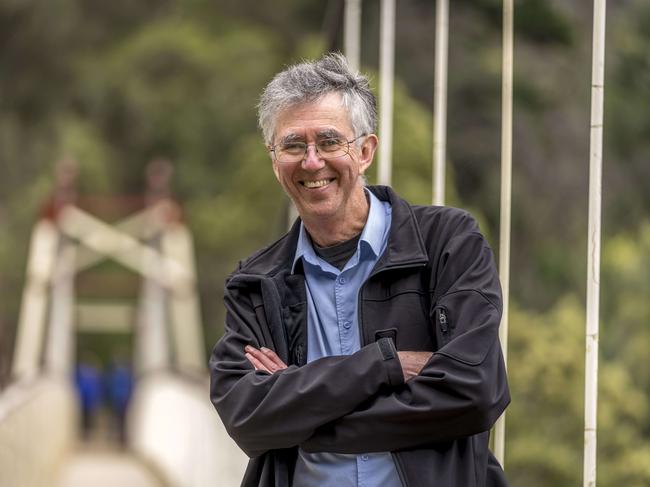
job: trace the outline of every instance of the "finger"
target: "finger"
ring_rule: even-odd
[[[287,368],[287,366],[279,357],[274,351],[265,347],[263,347],[260,349],[279,369],[283,369]]]
[[[270,373],[270,371],[266,368],[262,362],[261,362],[255,357],[250,353],[245,353],[246,358],[248,359],[250,363],[254,366],[255,370],[261,370]]]
[[[247,349],[249,353],[255,357],[264,367],[264,369],[271,373],[279,369],[279,366],[265,354],[260,350],[253,348],[251,349]]]
[[[246,349],[249,353],[253,353],[257,359],[264,363],[266,367],[274,371],[277,370],[281,370],[287,368],[287,366],[279,357],[274,351],[265,347],[261,347],[259,350],[254,348],[250,346],[247,346]]]
[[[267,358],[261,351],[261,350],[256,348],[249,345],[245,346],[245,351],[253,356],[259,361],[263,361],[267,359]]]

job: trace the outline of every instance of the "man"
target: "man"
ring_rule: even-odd
[[[409,486],[464,487],[506,484],[501,470],[488,448],[489,429],[510,401],[497,332],[501,314],[500,288],[492,254],[471,216],[459,209],[411,206],[387,187],[366,187],[363,179],[376,151],[376,103],[365,77],[350,71],[342,55],[330,54],[319,60],[295,65],[278,74],[265,89],[259,108],[259,120],[277,178],[301,215],[287,235],[244,261],[225,283],[226,331],[211,355],[211,398],[230,435],[251,458],[242,486]]]

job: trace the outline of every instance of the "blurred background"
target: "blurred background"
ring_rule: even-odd
[[[74,424],[74,436],[62,431],[56,447],[59,469],[65,472],[66,454],[88,446],[117,457],[131,450],[149,467],[151,485],[202,485],[178,480],[197,458],[197,442],[209,445],[204,456],[219,468],[242,461],[230,444],[202,437],[201,427],[217,428],[209,438],[222,438],[216,413],[195,404],[207,398],[205,358],[223,330],[222,282],[240,259],[282,235],[288,225],[288,202],[275,179],[256,124],[256,103],[265,84],[287,64],[342,48],[343,0],[283,0],[256,2],[249,0],[113,0],[0,0],[0,441],[0,485],[12,485],[5,469],[46,472],[47,462],[34,453],[50,434],[11,419],[29,408],[8,405],[30,403],[48,424]],[[512,396],[506,431],[506,471],[512,486],[578,486],[582,477],[584,386],[584,345],[592,21],[592,3],[578,0],[516,0],[515,9],[513,198],[509,374]],[[598,432],[598,479],[600,486],[649,486],[650,477],[650,3],[644,0],[609,1],[607,19],[603,184],[603,215]],[[448,204],[472,211],[496,252],[499,228],[501,101],[501,2],[496,0],[454,0],[450,6],[447,183]],[[30,241],[39,221],[64,222],[71,230],[58,251],[90,234],[89,253],[63,291],[74,288],[73,339],[40,355],[37,363],[56,367],[58,352],[69,354],[69,391],[58,396],[62,404],[74,396],[77,410],[32,398],[39,379],[12,375],[21,305],[25,306]],[[428,0],[397,1],[393,187],[414,204],[431,202],[435,1]],[[361,64],[378,89],[379,0],[363,1]],[[101,244],[130,235],[122,246],[154,257],[144,270]],[[154,271],[175,251],[173,262],[185,262],[176,282],[162,282]],[[144,308],[165,314],[165,331],[141,334]],[[174,296],[182,296],[194,330],[176,326]],[[177,429],[165,437],[142,440],[142,431],[164,423]],[[176,399],[142,393],[155,380]],[[159,343],[158,351],[137,353],[143,341]],[[122,431],[123,408],[138,406],[131,418]],[[28,437],[18,449],[3,438]],[[101,222],[119,225],[121,234],[112,235]],[[67,203],[73,203],[79,214],[62,212]],[[160,372],[147,381],[141,379],[148,369]],[[44,480],[35,474],[28,476],[35,486]],[[173,455],[176,466],[161,467]],[[50,303],[48,334],[53,337]]]

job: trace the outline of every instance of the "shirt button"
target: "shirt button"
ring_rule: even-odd
[[[340,277],[339,279],[339,283],[341,284],[345,284],[346,282],[346,281],[345,277]]]
[[[364,455],[361,456],[361,458],[363,461],[367,461],[369,458],[369,456],[364,454]]]
[[[351,323],[350,321],[346,321],[343,323],[343,327],[346,329],[349,329],[351,327]]]

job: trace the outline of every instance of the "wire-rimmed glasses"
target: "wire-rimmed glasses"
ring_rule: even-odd
[[[350,153],[350,144],[367,135],[363,134],[349,141],[339,137],[330,137],[318,140],[317,142],[308,144],[301,141],[293,141],[281,143],[268,147],[269,151],[274,154],[274,160],[279,163],[295,163],[304,160],[309,146],[314,145],[317,153],[320,157],[325,159],[342,157]]]

